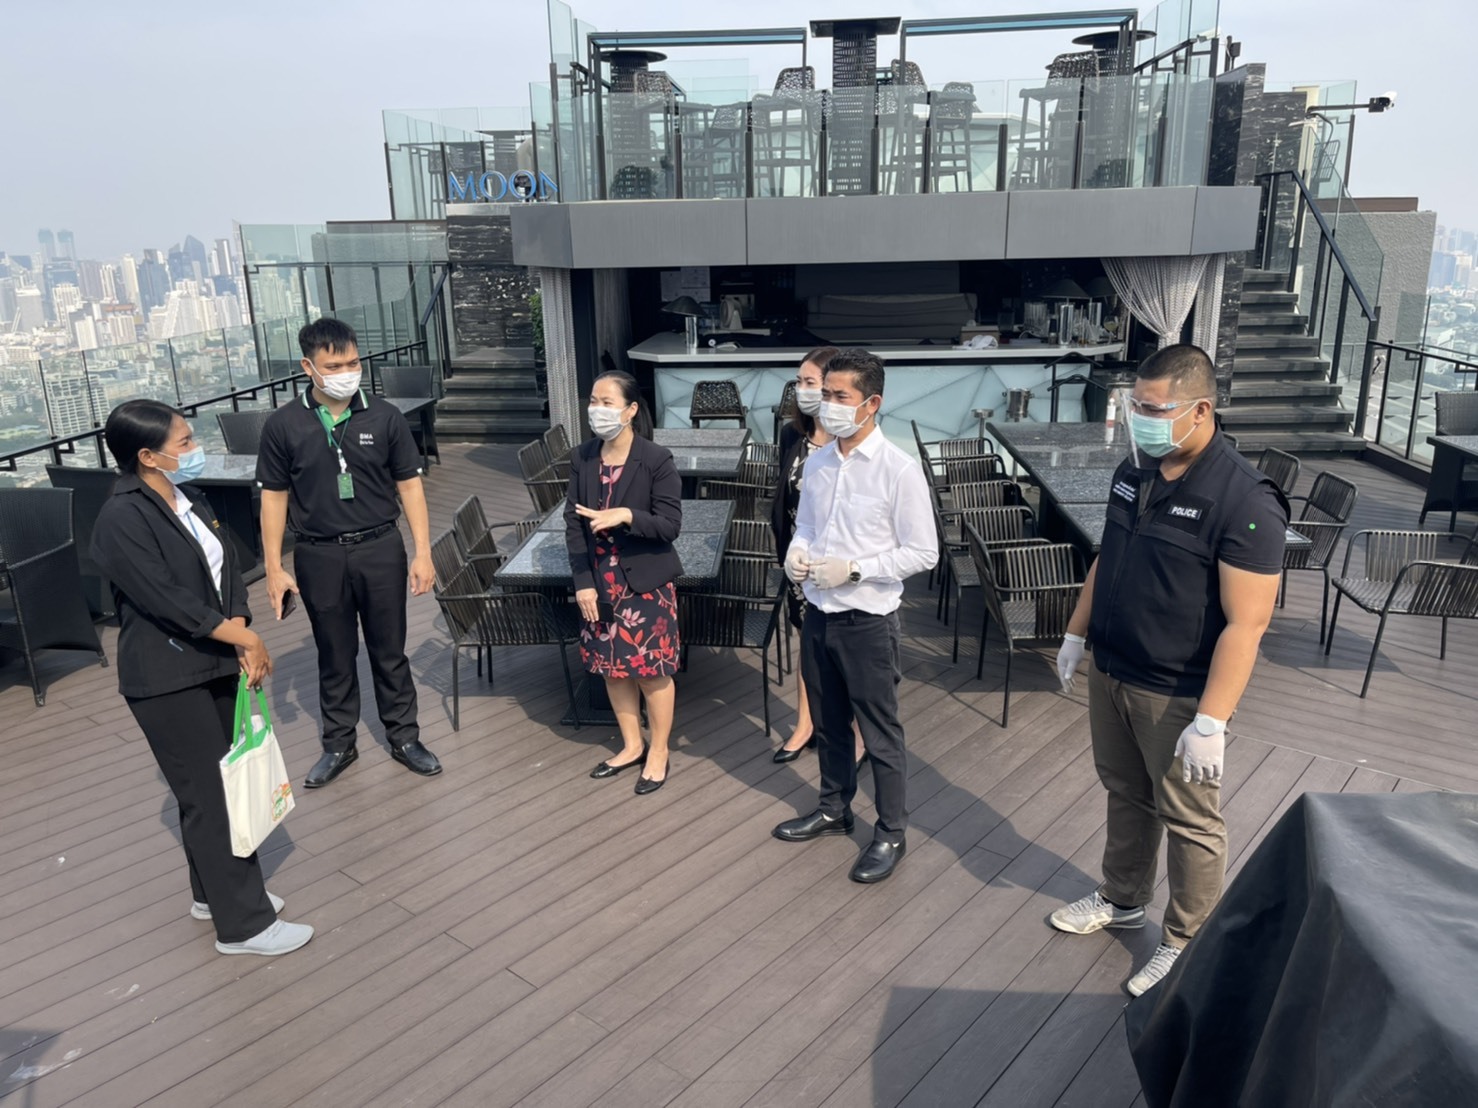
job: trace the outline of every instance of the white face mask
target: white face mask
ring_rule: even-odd
[[[861,424],[857,422],[857,414],[868,401],[854,407],[825,401],[821,401],[818,418],[823,430],[834,437],[844,439],[852,437],[867,422],[865,417]]]
[[[587,410],[587,418],[592,431],[603,440],[608,442],[617,438],[629,424],[622,420],[621,413],[624,409],[618,409],[602,406],[590,406]]]
[[[363,370],[330,374],[322,374],[315,370],[314,375],[317,386],[325,395],[335,400],[343,400],[351,397],[361,389]]]
[[[820,388],[812,388],[798,387],[796,391],[796,401],[798,409],[804,415],[815,417],[819,410],[822,402],[821,397],[822,393]]]

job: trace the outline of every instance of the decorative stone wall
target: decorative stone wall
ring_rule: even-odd
[[[450,281],[457,351],[466,354],[479,348],[533,347],[529,300],[536,286],[525,267],[513,264],[509,204],[462,205],[463,212],[450,212],[447,221],[448,260],[455,266]]]

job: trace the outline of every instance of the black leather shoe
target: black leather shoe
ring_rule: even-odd
[[[391,757],[418,775],[433,776],[442,772],[442,767],[437,757],[418,740],[397,747],[391,746]]]
[[[317,788],[325,786],[333,780],[358,758],[357,748],[351,747],[341,752],[327,752],[317,761],[307,775],[304,783],[306,788]]]
[[[818,809],[809,815],[782,822],[773,829],[772,834],[779,839],[791,842],[804,842],[823,835],[846,835],[851,833],[854,828],[854,818],[849,809],[840,817],[830,816]]]
[[[648,751],[644,748],[642,754],[632,761],[613,765],[608,761],[602,761],[588,775],[593,779],[603,779],[615,776],[625,770],[637,766],[645,765]]]
[[[644,775],[640,776],[634,788],[634,793],[639,796],[646,795],[656,791],[662,787],[671,773],[670,761],[663,778],[658,780],[654,780]]]
[[[783,746],[773,754],[773,762],[781,764],[788,763],[798,759],[805,750],[815,748],[817,740],[814,735],[801,747],[790,750]]]
[[[882,841],[874,840],[864,851],[852,869],[849,875],[852,880],[863,883],[874,883],[883,881],[890,876],[906,851],[906,843],[901,840],[895,844]]]

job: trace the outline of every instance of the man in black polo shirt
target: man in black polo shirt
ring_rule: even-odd
[[[421,476],[421,458],[404,415],[393,406],[364,392],[355,332],[341,321],[325,318],[301,328],[302,367],[314,384],[301,398],[279,408],[266,422],[259,447],[257,477],[262,490],[262,529],[269,601],[280,620],[288,594],[300,594],[309,615],[318,652],[323,755],[306,776],[307,788],[325,786],[357,758],[355,739],[360,713],[357,661],[360,623],[371,665],[375,698],[394,760],[427,777],[442,771],[437,758],[418,740],[417,697],[405,648],[407,628],[405,581],[416,596],[433,586],[428,516]],[[287,526],[295,533],[294,578],[281,565],[282,540]],[[403,505],[416,549],[408,571],[406,552],[396,522]]]
[[[1226,828],[1218,808],[1226,728],[1253,670],[1261,637],[1270,621],[1280,577],[1289,504],[1277,486],[1241,457],[1214,425],[1215,372],[1209,356],[1192,345],[1174,345],[1158,351],[1143,363],[1127,407],[1133,452],[1114,473],[1101,552],[1090,570],[1057,662],[1066,691],[1091,639],[1093,659],[1088,673],[1089,719],[1096,768],[1109,796],[1102,884],[1091,894],[1052,913],[1050,921],[1057,929],[1083,935],[1104,928],[1141,928],[1156,884],[1157,852],[1166,831],[1169,896],[1160,946],[1126,986],[1137,997],[1161,979],[1213,909],[1225,878]]]

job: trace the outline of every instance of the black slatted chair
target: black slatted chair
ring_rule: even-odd
[[[1080,553],[1070,544],[1034,544],[989,548],[975,529],[966,526],[966,538],[982,584],[985,606],[978,649],[977,680],[982,677],[985,645],[992,618],[1001,629],[1006,642],[1006,665],[1003,689],[1002,727],[1008,726],[1011,664],[1018,643],[1050,642],[1063,639],[1083,584]]]
[[[954,583],[953,574],[957,560],[950,555],[967,553],[967,544],[960,526],[960,513],[986,508],[1009,507],[1025,507],[1019,486],[1008,478],[964,483],[953,486],[937,484],[933,487],[936,524],[940,542],[941,587],[937,615],[948,624],[949,609],[948,596]]]
[[[563,425],[555,423],[543,433],[542,437],[547,455],[558,472],[562,466],[564,475],[568,476],[572,447]]]
[[[783,590],[775,588],[772,595],[766,595],[766,584],[774,561],[760,556],[726,554],[721,569],[720,592],[684,591],[677,604],[684,651],[694,646],[755,649],[759,652],[762,663],[762,701],[766,738],[770,735],[768,650],[773,641],[777,649],[777,684],[781,679],[777,631],[784,602]],[[729,592],[730,586],[741,591]]]
[[[933,440],[924,440],[915,420],[910,422],[919,456],[927,471],[932,470],[939,477],[943,476],[942,464],[945,459],[990,456],[1000,456],[995,446],[989,438],[982,436]]]
[[[767,521],[735,518],[731,520],[728,543],[725,549],[734,553],[758,555],[770,558],[773,564],[776,559],[774,532]]]
[[[0,572],[8,585],[9,609],[0,607],[0,650],[15,651],[23,656],[37,707],[45,705],[45,696],[36,667],[37,654],[44,649],[88,650],[96,654],[102,667],[108,664],[89,611],[74,541],[72,490],[48,488],[0,489]]]
[[[795,417],[798,411],[797,404],[797,385],[793,379],[787,381],[783,387],[780,402],[772,406],[773,424],[772,442],[779,444],[781,426]]]
[[[462,555],[461,544],[452,530],[446,530],[432,542],[432,557],[437,588],[446,589],[467,564]]]
[[[1470,390],[1456,391],[1438,391],[1433,394],[1435,409],[1435,433],[1440,436],[1463,435],[1478,435],[1478,392]],[[1457,505],[1470,503],[1478,499],[1478,479],[1474,479],[1478,464],[1464,462],[1460,468],[1454,506],[1450,511],[1449,531],[1456,530]],[[1427,511],[1424,507],[1419,517],[1419,525],[1424,523]]]
[[[434,398],[439,400],[443,394],[441,381],[433,367],[420,365],[402,366],[389,365],[377,370],[382,395],[388,398]],[[436,415],[434,405],[429,420],[432,430],[429,436],[423,436],[422,424],[419,419],[411,423],[412,432],[418,448],[424,456],[433,457],[440,463],[439,447],[434,429]]]
[[[972,526],[990,548],[1031,543],[1046,543],[1045,539],[1034,537],[1035,521],[1030,509],[1025,506],[971,509],[947,513],[936,513],[936,521],[942,535],[959,534],[962,540],[957,544],[945,543],[943,548],[948,562],[946,580],[950,588],[941,587],[936,616],[948,625],[950,593],[952,589],[956,610],[952,663],[958,660],[959,632],[959,611],[965,592],[980,588],[981,582],[968,549],[968,540],[964,538],[966,526]]]
[[[1275,448],[1265,448],[1256,463],[1257,469],[1276,483],[1285,496],[1291,496],[1301,469],[1300,459],[1289,453]]]
[[[494,527],[514,527],[513,523],[488,524],[479,499],[475,494],[465,499],[454,513],[452,531],[462,562],[474,566],[486,589],[494,588],[494,575],[507,559],[507,555],[499,551],[493,532]]]
[[[95,618],[110,618],[115,614],[111,586],[99,567],[91,560],[90,549],[95,522],[103,506],[109,499],[119,475],[114,469],[73,467],[47,465],[47,471],[52,487],[72,489],[73,495],[72,505],[74,543],[89,609]]]
[[[1441,532],[1364,530],[1351,537],[1341,573],[1331,581],[1337,594],[1325,642],[1325,655],[1330,652],[1341,601],[1345,596],[1364,611],[1380,616],[1360,694],[1363,699],[1368,691],[1375,661],[1388,617],[1395,614],[1441,618],[1440,659],[1445,659],[1449,619],[1478,619],[1478,529],[1467,539],[1458,562],[1436,560],[1439,551],[1464,536]],[[1351,560],[1357,546],[1364,550],[1363,572],[1358,576],[1350,573]]]
[[[1290,522],[1290,528],[1310,540],[1313,546],[1306,549],[1285,548],[1284,567],[1279,592],[1279,607],[1286,605],[1287,575],[1290,570],[1318,570],[1323,576],[1323,592],[1319,643],[1325,642],[1330,583],[1328,567],[1332,561],[1340,536],[1347,526],[1358,496],[1358,489],[1354,484],[1329,472],[1317,474],[1308,497],[1290,497],[1291,502],[1304,502],[1298,518]]]
[[[747,409],[743,406],[737,384],[729,380],[697,382],[694,387],[691,403],[689,420],[693,427],[700,427],[704,421],[723,420],[737,420],[740,427],[744,427],[747,417]]]
[[[218,413],[216,418],[228,453],[236,455],[254,455],[258,453],[262,430],[272,413],[271,409],[254,411]]]
[[[978,456],[942,459],[945,486],[966,483],[1006,479],[1006,471],[1003,459],[997,455],[981,455]]]
[[[736,479],[707,478],[699,482],[698,495],[699,499],[729,499],[735,501],[734,518],[752,520],[769,519],[770,505],[776,489],[775,468],[764,462],[743,461]]]
[[[461,650],[486,648],[554,645],[560,654],[571,714],[577,730],[580,725],[566,646],[579,642],[580,624],[572,603],[555,604],[546,594],[532,591],[497,593],[485,592],[473,566],[464,566],[445,589],[437,588],[436,596],[452,638],[452,721],[454,730],[459,730],[459,661]],[[488,657],[487,680],[493,682],[492,659]]]

